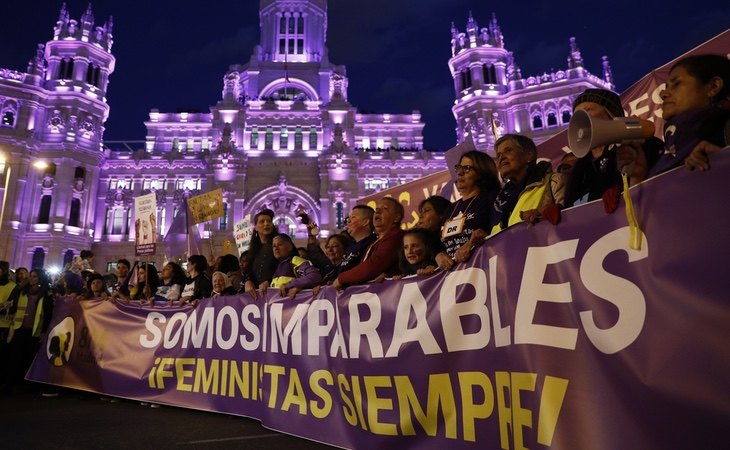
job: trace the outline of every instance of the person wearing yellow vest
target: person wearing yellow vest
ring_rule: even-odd
[[[0,261],[0,361],[3,361],[2,365],[3,369],[0,372],[0,385],[5,392],[9,384],[9,372],[7,369],[7,363],[10,359],[7,341],[8,335],[12,321],[12,317],[10,314],[11,309],[17,302],[18,294],[19,290],[15,282],[10,279],[10,274],[9,263],[6,261]]]
[[[46,331],[51,319],[53,307],[53,299],[49,291],[49,282],[45,271],[41,269],[32,269],[29,275],[29,283],[19,292],[18,301],[11,309],[12,321],[9,337],[11,359],[11,378],[16,382],[21,382],[38,350],[43,336]]]
[[[278,262],[270,287],[279,289],[280,295],[292,298],[303,289],[310,289],[317,285],[322,279],[321,275],[318,269],[311,264],[308,260],[298,256],[293,242],[289,236],[284,234],[280,234],[273,238],[272,247],[274,257]]]
[[[18,292],[16,283],[10,279],[10,274],[9,263],[6,261],[0,261],[0,337],[2,337],[4,343],[7,337],[7,332],[9,329],[12,322],[10,318],[10,310],[17,300]],[[0,344],[0,348],[2,348],[2,344]]]
[[[527,219],[531,224],[551,205],[563,205],[565,185],[562,174],[552,172],[550,163],[546,161],[537,162],[537,148],[533,141],[528,137],[516,134],[507,134],[496,140],[495,149],[498,169],[502,178],[506,181],[494,203],[494,209],[492,234]]]

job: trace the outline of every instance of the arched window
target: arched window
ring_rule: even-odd
[[[283,150],[287,149],[288,147],[288,129],[284,126],[282,126],[280,132],[280,144],[279,148]]]
[[[51,205],[52,197],[51,195],[43,195],[41,199],[40,210],[39,209],[38,222],[40,224],[48,224],[49,222]]]
[[[301,127],[296,127],[295,132],[294,145],[295,149],[302,149],[303,143],[303,135]]]
[[[15,112],[12,110],[4,110],[2,113],[2,123],[1,121],[2,126],[11,127],[15,126]]]
[[[67,60],[63,58],[60,62],[59,67],[58,74],[57,78],[62,79],[65,77],[66,72]]]
[[[87,68],[87,71],[85,81],[89,84],[93,84],[94,78],[94,69],[95,69],[93,64],[89,64]]]
[[[538,115],[533,116],[532,127],[534,129],[542,129],[543,127],[543,123],[542,118]]]
[[[558,125],[557,118],[556,114],[553,112],[549,112],[547,118],[547,123],[548,127],[556,126]]]
[[[74,197],[71,201],[71,205],[68,224],[70,226],[79,227],[80,209],[80,199]]]
[[[253,149],[257,149],[259,140],[258,129],[257,127],[253,127],[251,132],[250,141],[250,148]]]
[[[471,73],[469,69],[467,68],[461,72],[462,81],[462,85],[464,89],[470,88],[472,86]]]
[[[270,125],[266,128],[265,141],[265,148],[268,149],[272,149],[273,145],[273,129]]]
[[[309,146],[310,150],[317,150],[318,148],[318,137],[317,132],[315,128],[310,129],[309,140]]]
[[[124,222],[125,210],[122,208],[115,208],[113,211],[112,221],[112,225],[111,234],[123,234],[124,230]]]
[[[84,168],[79,166],[75,168],[74,178],[77,179],[85,179],[85,172],[86,172]]]
[[[222,230],[227,230],[227,226],[228,218],[227,216],[228,212],[228,203],[224,202],[223,205],[223,214],[220,218],[219,223],[219,229]]]
[[[344,225],[344,206],[342,202],[337,202],[335,206],[336,210],[336,215],[335,213],[336,221],[336,226],[338,229],[342,229]]]
[[[46,254],[44,249],[41,247],[36,247],[32,255],[31,270],[36,269],[41,269],[44,267],[44,263]]]
[[[482,65],[483,71],[483,78],[485,84],[498,84],[497,82],[496,71],[494,65]]]
[[[63,267],[65,267],[73,261],[74,255],[74,251],[70,249],[69,249],[64,253],[63,262]]]
[[[66,69],[64,74],[63,75],[63,79],[73,79],[74,61],[74,60],[69,58],[66,65],[65,69]]]
[[[393,149],[398,149],[399,147],[398,139],[397,137],[393,137],[391,138],[390,147]]]
[[[562,122],[563,124],[567,124],[569,123],[572,116],[571,117],[571,112],[568,110],[564,110],[562,113],[562,118],[561,116]]]

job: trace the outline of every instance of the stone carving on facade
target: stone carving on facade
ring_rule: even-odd
[[[91,117],[87,117],[79,126],[78,134],[84,138],[89,139],[93,138],[96,133],[96,128]]]
[[[53,133],[63,133],[66,124],[60,110],[54,110],[51,116],[48,120],[47,125],[49,131]]]
[[[84,178],[80,177],[74,180],[73,189],[75,193],[83,193],[83,192],[85,188],[85,182]]]
[[[106,205],[111,208],[118,207],[127,207],[132,205],[133,199],[133,193],[131,189],[117,188],[118,189],[113,189],[107,192],[106,201]]]
[[[185,188],[187,189],[178,189],[174,191],[173,197],[173,201],[175,205],[180,205],[189,198],[200,194],[200,190],[192,190]]]

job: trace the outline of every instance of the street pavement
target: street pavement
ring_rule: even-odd
[[[26,389],[0,394],[0,449],[127,449],[131,448],[178,449],[222,449],[271,450],[280,448],[290,450],[321,450],[337,448],[331,446],[280,433],[266,429],[256,420],[221,414],[164,406],[157,408],[141,405],[139,401],[123,400],[116,402],[104,400],[97,394],[65,389],[45,390],[59,393],[54,397],[43,397],[40,386],[32,390]]]

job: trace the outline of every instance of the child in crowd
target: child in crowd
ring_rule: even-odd
[[[399,266],[402,276],[415,275],[425,276],[433,273],[437,268],[435,256],[440,248],[440,242],[435,234],[429,230],[422,228],[414,228],[405,232],[403,238],[403,250],[400,254],[399,262]],[[401,278],[397,276],[393,278]]]

